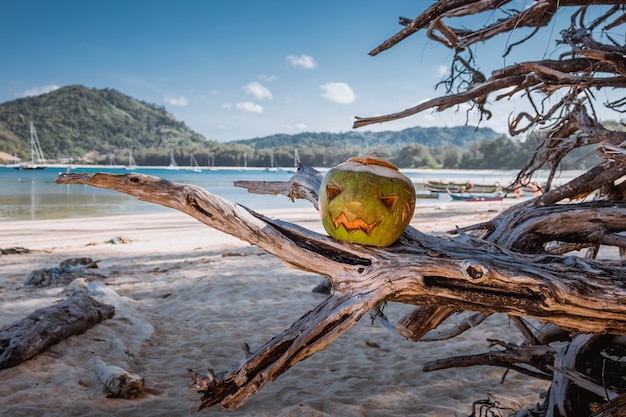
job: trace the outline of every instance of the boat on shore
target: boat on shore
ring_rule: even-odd
[[[463,194],[449,193],[449,195],[452,199],[456,201],[475,202],[483,202],[502,201],[504,197],[500,195],[485,195],[467,194]]]
[[[178,165],[175,160],[174,156],[173,151],[170,151],[170,162],[168,168],[169,169],[173,170],[177,170],[179,169]]]
[[[20,164],[13,165],[12,168],[16,170],[42,170],[46,168],[46,166],[42,165],[36,165],[28,163],[18,163]]]
[[[202,172],[202,170],[199,165],[197,161],[193,155],[193,153],[190,153],[190,164],[188,168],[185,170],[188,172],[194,172],[198,173]]]
[[[463,185],[462,186],[454,185],[447,186],[431,185],[428,181],[425,185],[425,188],[432,193],[446,193],[450,192],[455,193],[460,193],[465,192],[467,188]]]
[[[422,192],[424,193],[417,192],[416,194],[416,198],[419,199],[437,199],[439,198],[439,194],[437,193],[430,193]]]
[[[491,184],[476,184],[470,181],[463,183],[438,181],[427,181],[425,185],[428,190],[432,192],[445,193],[449,192],[456,193],[460,193],[470,191],[477,193],[493,193],[501,190],[501,187],[499,183]]]
[[[31,120],[30,125],[30,149],[31,157],[30,162],[26,163],[18,163],[10,166],[14,169],[19,170],[41,170],[46,168],[45,164],[46,160],[45,159],[39,143],[35,128],[33,123]]]

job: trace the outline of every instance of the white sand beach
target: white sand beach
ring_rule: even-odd
[[[496,316],[452,340],[441,342],[410,342],[394,332],[365,318],[322,351],[299,363],[265,387],[241,408],[230,412],[218,406],[196,413],[200,394],[187,389],[191,381],[186,368],[223,370],[242,358],[241,344],[247,342],[253,350],[279,333],[325,298],[310,291],[322,277],[288,268],[281,261],[237,239],[211,229],[187,216],[173,211],[169,213],[74,219],[7,222],[0,224],[0,248],[23,246],[32,252],[0,256],[0,327],[5,327],[39,308],[61,301],[63,287],[25,289],[22,284],[31,270],[54,267],[66,258],[89,257],[98,261],[97,278],[123,298],[114,318],[98,324],[82,335],[72,336],[22,364],[0,371],[0,416],[172,416],[195,415],[230,416],[469,416],[474,401],[491,397],[507,408],[533,407],[548,384],[511,371],[501,384],[504,369],[488,367],[462,368],[426,373],[421,370],[423,363],[448,356],[488,352],[490,338],[519,343],[521,338],[505,316]],[[418,207],[412,224],[424,232],[439,232],[489,219],[503,208],[502,203],[451,203],[447,205]],[[134,399],[107,398],[106,391],[93,369],[96,358],[145,377],[145,389]],[[321,232],[323,228],[313,208],[266,213]],[[395,322],[414,307],[391,303],[384,312]],[[131,240],[126,244],[110,244],[105,241],[121,235]]]

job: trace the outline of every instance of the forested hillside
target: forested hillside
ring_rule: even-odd
[[[164,108],[137,100],[111,89],[96,90],[80,86],[68,86],[46,94],[14,100],[0,105],[0,150],[23,157],[29,153],[29,121],[34,122],[42,149],[47,158],[53,159],[70,158],[79,159],[91,152],[102,154],[126,152],[130,149],[189,147],[195,144],[205,144],[205,138],[189,129],[184,123],[175,120]]]
[[[40,96],[24,98],[0,104],[0,151],[16,155],[24,160],[29,159],[29,122],[33,121],[44,153],[48,161],[107,164],[113,158],[118,164],[125,164],[131,150],[137,165],[169,165],[171,153],[179,165],[189,165],[191,153],[200,165],[231,166],[269,166],[272,152],[278,166],[293,166],[296,149],[301,163],[313,166],[333,166],[352,156],[376,151],[402,168],[520,169],[529,158],[535,142],[531,139],[524,143],[499,134],[488,128],[461,126],[442,128],[413,127],[400,131],[376,132],[357,130],[340,133],[320,132],[306,132],[293,135],[279,134],[264,137],[221,143],[214,140],[208,140],[171,116],[164,107],[140,101],[111,89],[91,89],[81,86],[68,86]],[[563,168],[579,168],[580,161],[572,159]]]

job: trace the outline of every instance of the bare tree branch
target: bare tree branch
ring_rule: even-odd
[[[435,238],[409,228],[397,244],[387,248],[370,247],[337,241],[282,221],[270,219],[224,200],[194,186],[177,184],[141,174],[63,174],[56,181],[60,183],[80,183],[118,191],[180,210],[208,225],[254,244],[279,257],[291,267],[323,274],[332,281],[332,296],[308,313],[283,333],[253,352],[250,357],[224,372],[190,373],[194,381],[193,388],[203,393],[201,408],[219,403],[226,408],[234,408],[243,404],[267,382],[277,377],[291,366],[320,350],[346,330],[368,311],[384,301],[394,301],[412,304],[439,306],[439,320],[430,313],[423,317],[435,327],[453,309],[505,313],[516,316],[540,317],[563,327],[578,331],[626,333],[626,305],[622,301],[626,294],[621,281],[614,276],[626,276],[626,264],[550,256],[533,257],[517,255],[468,236],[460,236],[458,240]]]

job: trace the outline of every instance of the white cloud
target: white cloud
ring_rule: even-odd
[[[307,129],[308,128],[307,124],[303,123],[298,123],[294,125],[286,124],[281,125],[282,128],[289,130],[294,130],[303,131]]]
[[[314,58],[308,55],[302,54],[298,56],[292,55],[287,55],[286,59],[292,66],[296,68],[313,69],[317,67],[317,64]]]
[[[271,75],[261,74],[257,77],[263,81],[268,82],[272,82],[276,80],[278,78],[274,75]]]
[[[327,100],[341,104],[352,104],[355,100],[355,95],[353,91],[349,85],[345,83],[339,82],[332,83],[327,83],[319,87],[322,91],[321,96]]]
[[[223,103],[221,107],[228,110],[232,109],[232,104],[230,103]]]
[[[247,93],[254,96],[259,100],[267,99],[269,100],[273,99],[272,92],[264,86],[258,82],[254,81],[256,82],[251,82],[241,88]]]
[[[443,65],[439,65],[438,69],[438,73],[441,77],[442,76],[446,75],[448,71],[448,67],[447,66],[442,64]]]
[[[38,87],[30,89],[20,92],[14,93],[15,98],[16,97],[24,97],[35,96],[51,92],[60,88],[59,86],[53,84],[47,85],[46,85],[42,87]]]
[[[241,102],[236,104],[236,107],[238,110],[246,112],[259,113],[259,114],[263,112],[263,108],[262,106],[255,103],[249,102]]]
[[[184,107],[188,106],[189,103],[187,98],[183,96],[177,97],[172,97],[166,96],[164,100],[165,100],[165,102],[174,106]]]

